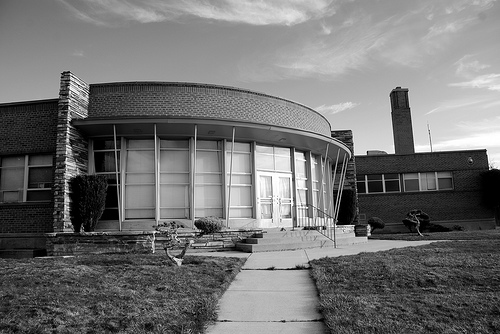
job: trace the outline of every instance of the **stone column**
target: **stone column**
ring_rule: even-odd
[[[76,175],[87,173],[88,159],[88,144],[84,135],[72,125],[72,120],[86,118],[88,114],[89,90],[89,85],[68,71],[61,73],[60,89],[58,107],[58,114],[55,173],[54,192],[54,203],[53,224],[54,232],[72,231],[70,216],[69,180]]]

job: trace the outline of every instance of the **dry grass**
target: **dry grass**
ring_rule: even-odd
[[[376,253],[364,253],[354,256],[321,259],[312,262],[313,273],[320,295],[321,310],[330,333],[500,333],[500,238],[495,239],[485,240],[438,242],[426,246],[405,248]]]
[[[216,320],[216,310],[218,299],[227,288],[243,264],[244,260],[233,258],[224,258],[187,256],[182,267],[170,266],[164,256],[148,254],[109,254],[107,255],[90,255],[71,258],[45,258],[17,260],[0,259],[0,333],[201,333],[208,322]]]

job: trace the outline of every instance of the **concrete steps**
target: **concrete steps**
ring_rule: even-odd
[[[315,230],[276,231],[271,230],[259,233],[247,238],[236,244],[236,249],[241,251],[250,253],[257,252],[280,251],[317,248],[332,248],[335,246],[334,241]],[[336,237],[337,246],[342,245],[348,245],[367,241],[367,237],[355,237],[354,233],[339,233]]]

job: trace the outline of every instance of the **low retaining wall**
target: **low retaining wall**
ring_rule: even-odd
[[[156,231],[148,231],[144,232],[94,232],[72,233],[50,233],[46,234],[46,247],[48,256],[61,256],[87,254],[97,254],[123,252],[152,253],[160,250],[163,251],[163,243],[168,240],[168,237]],[[178,238],[181,242],[179,247],[189,240],[195,240],[188,252],[199,251],[215,251],[234,250],[236,242],[242,239],[250,236],[262,230],[228,230],[211,235],[199,236],[199,232],[188,230],[178,231]]]

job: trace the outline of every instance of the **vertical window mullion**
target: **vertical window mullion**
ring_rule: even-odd
[[[24,167],[23,194],[23,198],[22,202],[26,202],[27,200],[28,181],[29,175],[29,164],[28,166],[29,156],[27,155],[25,155]]]

